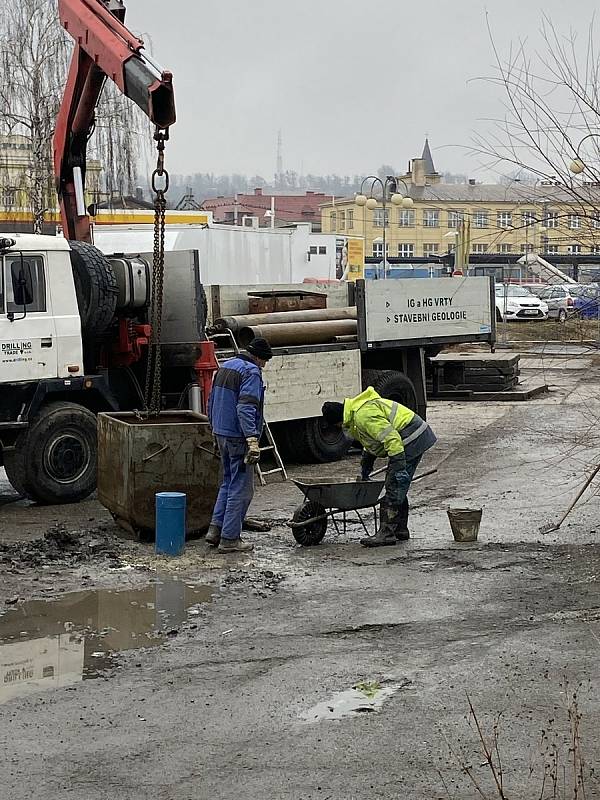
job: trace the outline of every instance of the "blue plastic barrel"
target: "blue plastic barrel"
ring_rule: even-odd
[[[186,494],[178,492],[161,492],[155,494],[155,519],[156,523],[155,546],[155,553],[174,556],[179,555],[184,551],[186,528]]]

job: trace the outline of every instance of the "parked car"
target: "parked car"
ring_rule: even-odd
[[[578,316],[584,319],[600,319],[600,289],[596,286],[586,286],[581,294],[574,299],[574,313]]]
[[[559,319],[559,322],[564,322],[570,314],[571,316],[575,308],[575,298],[583,294],[588,287],[578,284],[562,284],[558,285],[545,286],[540,290],[531,289],[532,292],[547,304],[548,308],[548,317]]]
[[[513,320],[534,319],[543,320],[548,318],[548,307],[546,303],[521,286],[509,284],[497,284],[495,292],[497,320]]]

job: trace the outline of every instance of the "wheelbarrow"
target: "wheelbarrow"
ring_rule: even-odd
[[[296,541],[303,546],[313,546],[319,544],[325,535],[330,518],[339,535],[340,531],[338,523],[341,514],[342,532],[346,534],[347,512],[355,512],[367,535],[371,535],[360,513],[364,509],[372,509],[375,521],[375,534],[378,528],[377,509],[385,481],[358,481],[350,479],[342,482],[325,482],[305,480],[293,480],[293,482],[303,493],[305,502],[297,508],[288,524]]]

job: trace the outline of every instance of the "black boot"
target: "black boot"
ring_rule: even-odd
[[[395,531],[390,519],[391,508],[381,503],[380,508],[380,527],[374,536],[364,538],[360,540],[361,545],[367,547],[391,546],[396,545],[396,541]]]
[[[406,497],[397,513],[397,517],[395,523],[395,536],[398,541],[406,541],[411,537],[408,528],[409,502]]]

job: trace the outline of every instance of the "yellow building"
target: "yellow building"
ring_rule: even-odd
[[[33,215],[31,205],[31,180],[32,166],[31,145],[29,139],[22,135],[0,135],[0,229],[7,231],[31,231],[33,223]],[[48,165],[48,182],[44,189],[44,198],[47,209],[45,216],[45,232],[53,234],[60,223],[60,218],[52,165]],[[86,174],[86,199],[89,204],[99,197],[101,165],[97,160],[90,160],[87,165]]]
[[[454,248],[461,220],[470,220],[470,253],[524,253],[533,251],[550,254],[600,253],[600,186],[582,184],[575,195],[553,182],[541,182],[531,186],[514,181],[508,185],[480,184],[472,180],[465,184],[444,184],[435,169],[427,140],[422,156],[410,162],[408,172],[397,179],[397,191],[413,200],[412,207],[407,208],[387,202],[384,209],[380,188],[373,193],[378,202],[374,209],[358,205],[353,198],[342,198],[322,205],[322,231],[363,238],[366,256],[383,257],[384,228],[387,257],[424,257],[443,254]]]

